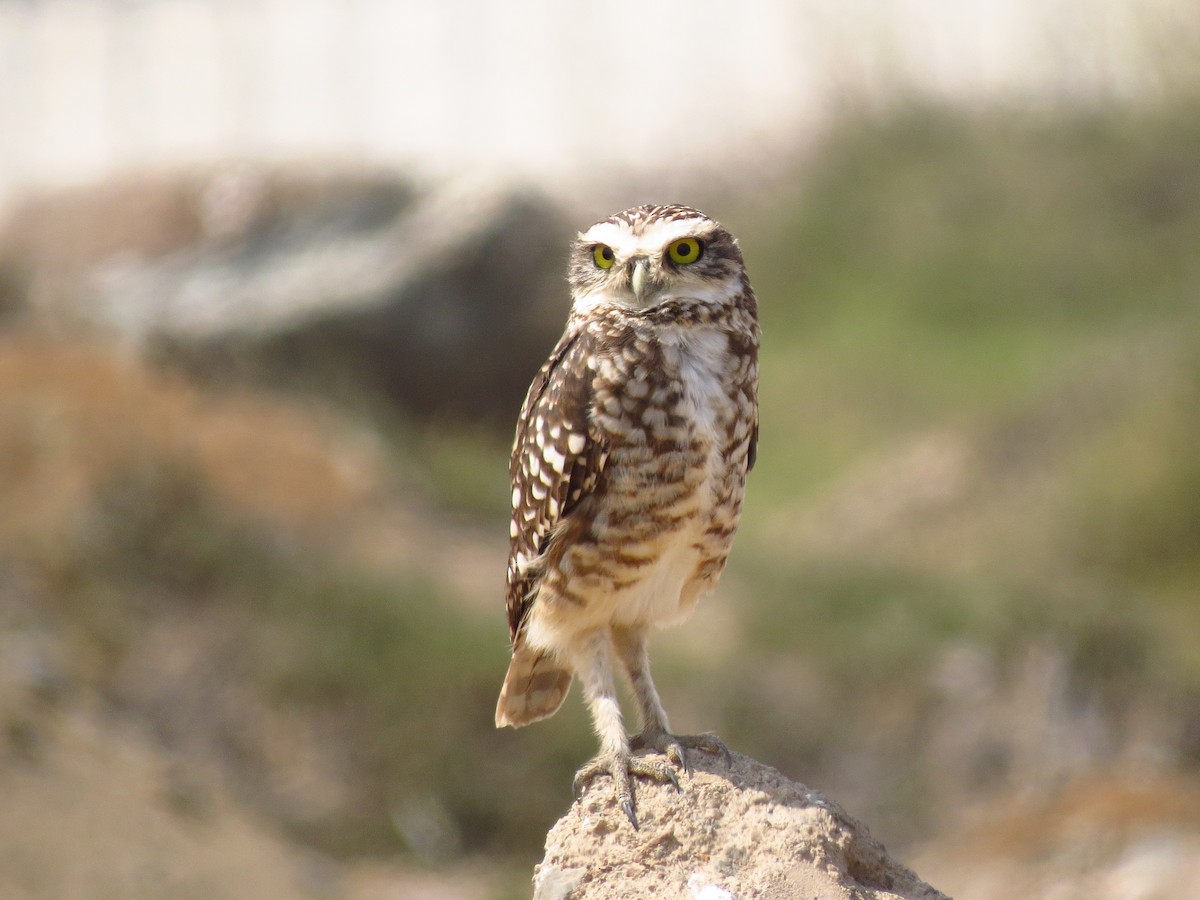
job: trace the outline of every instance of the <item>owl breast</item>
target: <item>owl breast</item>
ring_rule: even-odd
[[[667,625],[684,619],[692,610],[698,597],[715,587],[729,553],[742,502],[752,425],[753,373],[732,351],[729,333],[719,328],[692,324],[610,335],[594,358],[594,400],[590,423],[595,436],[608,444],[609,452],[599,488],[581,509],[568,534],[563,534],[561,557],[553,553],[542,592],[544,616],[533,630],[568,628],[577,633],[612,624],[627,626]],[[568,636],[545,636],[553,644]]]
[[[728,555],[741,504],[745,457],[743,453],[740,468],[730,445],[736,443],[737,394],[730,380],[735,368],[726,333],[713,329],[663,329],[658,338],[665,383],[674,385],[667,398],[672,402],[658,409],[651,405],[642,417],[649,440],[665,451],[660,460],[639,470],[640,456],[630,460],[647,520],[658,526],[647,546],[654,561],[642,579],[630,588],[613,613],[617,623],[669,625],[690,614],[698,597],[714,586]]]

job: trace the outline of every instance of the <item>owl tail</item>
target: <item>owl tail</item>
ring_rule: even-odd
[[[520,727],[553,715],[562,704],[569,690],[574,674],[563,667],[549,655],[523,647],[515,649],[498,701],[495,720],[497,727],[509,726]]]

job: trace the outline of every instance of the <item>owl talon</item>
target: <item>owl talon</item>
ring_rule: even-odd
[[[621,807],[629,820],[634,830],[640,830],[633,805],[632,797],[622,797],[620,803]]]
[[[727,768],[732,768],[733,762],[732,755],[726,744],[711,732],[692,736],[683,736],[695,741],[686,745],[713,754],[720,754]]]
[[[619,753],[610,755],[602,754],[592,759],[576,773],[573,784],[574,793],[576,801],[581,800],[591,782],[600,775],[610,775],[613,779],[617,804],[623,811],[636,831],[639,827],[636,811],[636,799],[633,776],[645,777],[664,784],[671,784],[678,792],[682,789],[673,765],[667,760]]]
[[[591,760],[576,772],[573,781],[573,795],[576,802],[582,800],[583,796],[591,782],[599,775],[609,771],[602,757],[598,756]]]
[[[675,735],[665,732],[649,732],[644,731],[630,738],[631,750],[654,750],[665,754],[669,760],[688,775],[692,774],[693,768],[688,761],[685,749],[697,750],[721,755],[727,768],[732,768],[732,756],[727,746],[716,735],[709,733],[693,735]]]

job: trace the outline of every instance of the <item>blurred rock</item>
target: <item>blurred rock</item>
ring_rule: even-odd
[[[210,376],[265,375],[289,384],[354,392],[363,388],[417,414],[512,417],[532,374],[550,350],[568,311],[562,274],[569,229],[559,208],[533,192],[469,178],[421,188],[393,173],[373,171],[271,172],[248,167],[230,167],[203,174],[132,179],[31,200],[15,211],[0,238],[0,304],[10,317],[23,314],[56,328],[85,329],[118,338],[163,360]]]
[[[818,793],[745,756],[734,754],[732,769],[721,761],[701,759],[692,777],[684,779],[681,793],[669,786],[639,782],[637,798],[640,829],[635,831],[615,804],[608,779],[599,779],[549,832],[544,859],[535,872],[535,900],[593,900],[653,896],[733,900],[752,897],[773,900],[844,898],[935,900],[944,896],[890,857],[864,826]]]
[[[983,805],[970,818],[931,844],[920,856],[922,871],[931,872],[957,896],[985,900],[1019,897],[1070,900],[1164,900],[1200,896],[1200,784],[1193,775],[1110,772],[1079,777],[1036,798]]]
[[[60,328],[88,319],[89,311],[84,302],[84,285],[97,268],[117,260],[153,262],[201,242],[207,238],[203,214],[205,179],[182,176],[123,177],[94,185],[33,195],[14,207],[0,231],[0,304],[11,314],[23,314]]]

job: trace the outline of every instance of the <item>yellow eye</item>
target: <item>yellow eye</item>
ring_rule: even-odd
[[[693,263],[701,257],[702,247],[698,240],[691,238],[684,238],[670,244],[668,250],[669,258],[677,264],[684,265]]]
[[[602,244],[598,244],[594,247],[593,256],[596,266],[602,269],[610,269],[614,264],[615,258],[613,250],[609,246]]]

